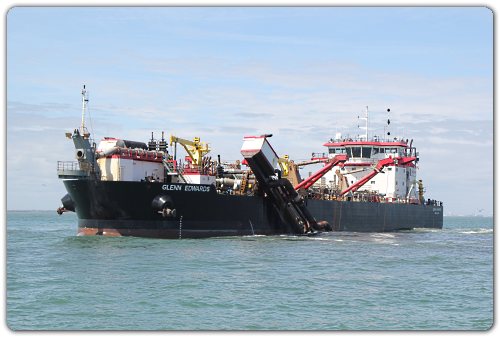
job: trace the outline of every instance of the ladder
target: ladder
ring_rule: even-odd
[[[184,170],[183,169],[183,168],[178,166],[176,170],[172,163],[168,162],[165,158],[163,161],[164,165],[168,172],[172,175],[177,175],[181,180],[183,182],[187,184],[192,184],[192,182],[188,175],[186,175]]]
[[[249,171],[247,171],[244,176],[242,180],[240,190],[240,194],[244,194],[244,190],[245,191],[248,180],[249,175]]]

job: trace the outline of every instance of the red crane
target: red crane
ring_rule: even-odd
[[[324,167],[294,187],[295,191],[296,190],[302,187],[306,189],[310,187],[312,185],[325,174],[338,164],[341,164],[348,160],[349,156],[347,155],[337,155],[334,159],[330,160],[330,162]]]

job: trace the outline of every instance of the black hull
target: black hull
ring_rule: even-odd
[[[135,182],[123,182],[88,180],[65,180],[64,184],[75,205],[75,210],[78,216],[79,235],[106,235],[147,237],[177,239],[182,238],[200,238],[221,236],[254,235],[275,235],[292,233],[291,229],[283,220],[270,201],[262,196],[219,195],[213,186]],[[380,232],[422,227],[429,228],[443,228],[443,206],[379,203],[366,203],[342,201],[308,200],[307,207],[317,221],[328,221],[335,231]],[[160,194],[167,194],[171,199],[177,215],[170,217],[165,217],[152,207],[152,200]]]
[[[327,221],[331,224],[334,231],[378,232],[399,230],[417,228],[432,228],[441,229],[443,226],[443,206],[438,206],[414,204],[381,203],[367,202],[333,201],[321,200],[308,200],[307,207],[316,219]]]

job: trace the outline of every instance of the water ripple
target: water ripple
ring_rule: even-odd
[[[316,236],[251,236],[197,240],[166,240],[122,237],[76,236],[76,218],[45,214],[9,214],[7,233],[7,323],[13,330],[406,330],[485,330],[493,325],[493,223],[483,219],[470,222],[448,219],[443,230],[420,229],[387,233],[323,233]]]

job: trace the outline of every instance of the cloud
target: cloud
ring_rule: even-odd
[[[267,113],[237,113],[235,114],[231,115],[237,118],[250,119],[264,119],[272,117],[272,115]]]
[[[477,139],[479,140],[474,140],[469,138],[465,138],[461,137],[457,138],[432,137],[431,137],[427,137],[429,138],[427,140],[441,145],[441,146],[446,144],[457,145],[470,145],[484,147],[492,148],[493,146],[493,139],[487,140],[486,141],[483,137]]]
[[[296,116],[313,111],[326,111],[339,110],[347,112],[358,111],[366,105],[375,107],[382,106],[379,111],[384,111],[386,106],[410,119],[417,121],[422,113],[433,115],[435,119],[455,118],[462,119],[490,119],[492,115],[492,103],[493,95],[491,78],[483,77],[432,77],[420,76],[406,72],[385,72],[369,70],[350,62],[317,62],[296,68],[268,62],[257,62],[251,61],[236,64],[230,60],[207,58],[193,58],[158,60],[136,56],[138,66],[158,75],[164,73],[175,75],[183,74],[185,80],[181,80],[181,86],[188,77],[191,84],[190,93],[182,90],[177,97],[172,97],[172,105],[173,110],[189,107],[196,108],[217,107],[222,110],[231,108],[245,114],[251,109],[253,113],[284,114]],[[283,107],[280,112],[272,107]]]
[[[53,102],[49,103],[34,104],[24,103],[26,102],[11,101],[7,100],[7,108],[9,112],[14,113],[20,112],[23,113],[35,113],[39,114],[42,113],[54,113],[54,112],[58,113],[65,112],[74,107],[68,104],[62,104]]]

